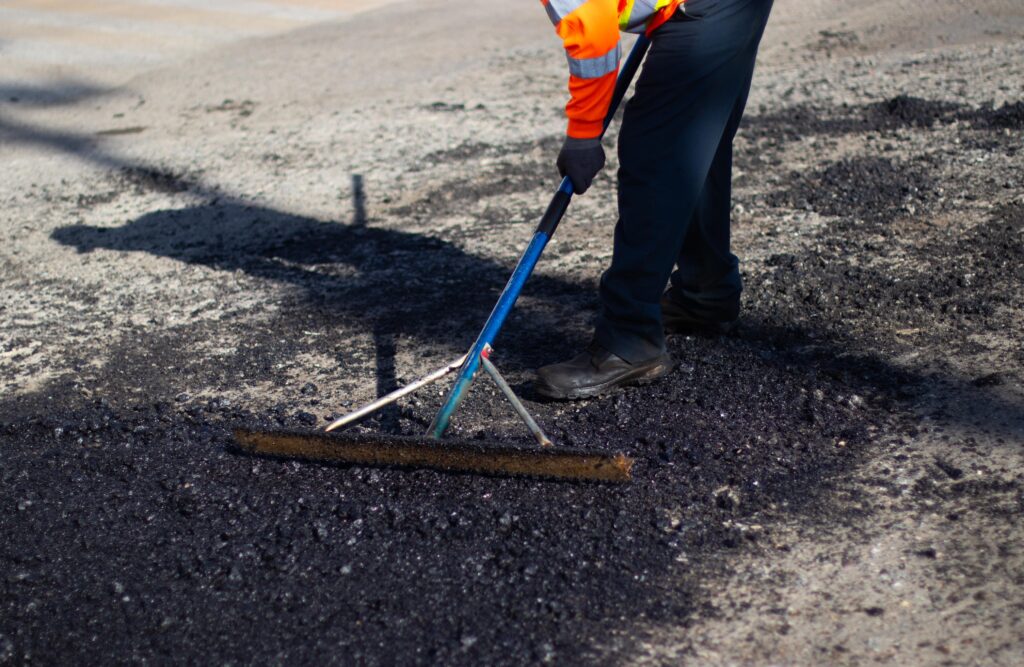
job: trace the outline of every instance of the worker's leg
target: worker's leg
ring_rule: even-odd
[[[737,103],[746,95],[758,43],[771,5],[771,0],[692,0],[688,4],[696,13],[713,4],[701,19],[668,22],[652,35],[652,45],[634,95],[627,106],[619,139],[619,213],[612,264],[601,280],[602,311],[594,338],[602,347],[634,364],[663,353],[664,345],[659,301],[687,235],[715,160],[727,135],[735,131]],[[728,164],[722,159],[711,182],[720,191],[708,200],[712,231],[707,240],[721,247],[721,206],[725,206],[724,221],[728,221],[728,201],[722,202],[721,180],[728,181]]]
[[[742,286],[737,257],[730,251],[732,151],[733,140],[744,110],[753,70],[752,66],[742,93],[735,103],[729,122],[721,139],[693,213],[683,245],[676,261],[676,269],[671,276],[671,288],[669,295],[673,304],[679,306],[686,319],[716,323],[733,321],[738,317]]]

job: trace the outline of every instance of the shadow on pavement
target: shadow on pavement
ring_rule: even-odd
[[[25,107],[40,108],[70,105],[108,93],[109,89],[74,79],[64,79],[45,85],[38,85],[26,82],[0,81],[0,104],[8,103]],[[0,40],[0,50],[2,50],[2,40]]]

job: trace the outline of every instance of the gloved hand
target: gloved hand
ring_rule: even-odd
[[[560,176],[569,176],[573,186],[575,194],[583,194],[590,186],[595,176],[605,166],[605,154],[599,138],[589,139],[578,139],[567,136],[556,161]]]

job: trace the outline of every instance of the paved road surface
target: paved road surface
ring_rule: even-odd
[[[26,74],[86,78],[96,83],[117,83],[138,72],[220,44],[246,38],[282,32],[313,23],[341,19],[366,9],[388,4],[386,0],[1,0],[0,5],[0,81]]]

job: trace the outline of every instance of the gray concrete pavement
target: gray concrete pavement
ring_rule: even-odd
[[[150,68],[167,64],[188,55],[236,40],[289,31],[315,23],[343,19],[361,11],[389,4],[387,0],[178,0],[1,0],[0,5],[0,81],[27,75],[76,77],[100,84],[120,83],[128,77]]]

